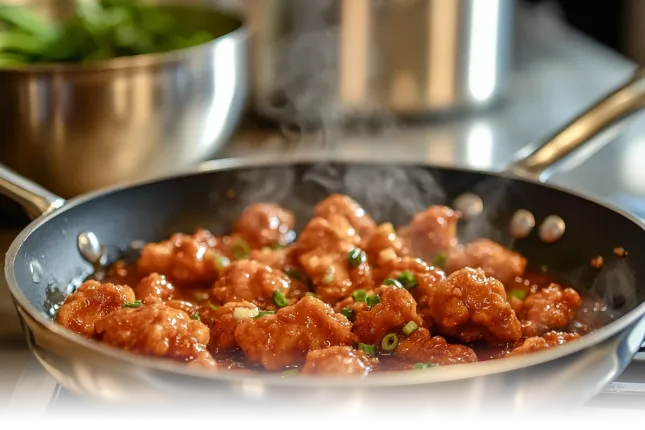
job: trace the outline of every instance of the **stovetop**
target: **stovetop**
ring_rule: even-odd
[[[192,422],[210,422],[206,420],[196,420],[167,417],[150,418],[129,416],[96,410],[85,403],[78,397],[56,384],[37,363],[31,362],[27,367],[15,390],[3,420],[19,420],[28,419],[47,422],[63,423],[83,420],[119,422],[174,421],[183,423]],[[604,390],[581,408],[572,411],[560,418],[546,421],[584,421],[645,422],[645,344],[643,344],[640,351],[636,354],[633,361],[615,381],[606,386]]]

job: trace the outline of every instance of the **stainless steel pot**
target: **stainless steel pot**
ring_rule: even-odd
[[[240,19],[213,8],[199,19],[211,21],[215,30],[225,29],[227,33],[214,41],[190,49],[164,54],[121,58],[90,65],[40,65],[0,70],[0,161],[25,176],[64,196],[71,196],[109,185],[171,173],[212,157],[231,135],[240,118],[246,98],[246,30]],[[13,0],[2,2],[29,5],[44,14],[58,18],[69,13],[74,0]],[[177,4],[178,0],[155,0],[155,3]],[[184,0],[204,6],[209,3],[202,0]]]
[[[327,119],[348,114],[422,114],[488,106],[504,93],[509,71],[511,34],[515,0],[246,0],[247,19],[252,32],[250,49],[252,62],[251,77],[254,107],[262,114],[275,118]]]

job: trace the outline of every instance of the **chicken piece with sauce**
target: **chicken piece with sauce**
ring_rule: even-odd
[[[57,323],[87,338],[92,338],[95,334],[95,322],[119,309],[125,304],[135,300],[135,293],[129,286],[115,285],[111,283],[100,283],[96,281],[90,280],[85,282],[73,293],[67,297],[57,312],[56,319]]]
[[[448,344],[444,338],[439,336],[431,337],[430,332],[424,328],[420,328],[409,336],[405,337],[399,342],[395,352],[397,356],[419,363],[441,365],[446,365],[468,363],[473,363],[477,361],[477,357],[474,351],[469,347],[462,345]]]
[[[215,361],[208,359],[207,346],[210,336],[209,328],[200,321],[193,319],[185,312],[166,305],[160,302],[148,305],[134,304],[130,307],[123,307],[98,320],[95,325],[97,336],[104,343],[140,355],[160,357],[186,362],[190,362],[198,359],[201,364],[210,367],[216,366]]]
[[[344,217],[352,227],[358,237],[362,240],[367,240],[372,234],[377,226],[374,221],[359,204],[348,196],[339,194],[333,194],[318,204],[315,208],[315,216],[329,220],[335,217],[340,216]]]
[[[439,283],[445,279],[445,275],[443,271],[433,266],[429,266],[427,263],[420,259],[409,257],[395,258],[375,270],[375,281],[380,284],[387,279],[394,280],[398,282],[411,293],[417,304],[417,311],[424,319],[429,326],[431,319],[431,310],[430,306],[436,289]]]
[[[239,323],[235,331],[235,340],[243,352],[247,362],[258,364],[269,370],[280,370],[293,365],[299,365],[305,362],[306,356],[309,351],[336,346],[352,346],[355,342],[355,337],[351,331],[352,324],[342,315],[334,313],[332,308],[317,298],[306,296],[292,306],[288,306],[278,310],[275,314],[264,315],[257,318],[250,317],[243,320]]]
[[[554,283],[535,293],[528,296],[524,302],[518,315],[522,322],[522,330],[525,337],[539,336],[549,331],[563,329],[567,327],[574,319],[577,311],[583,301],[580,296],[573,288],[564,288]]]
[[[334,215],[329,220],[322,218],[314,218],[305,228],[301,234],[298,242],[297,249],[299,262],[307,276],[315,286],[315,292],[325,303],[334,304],[350,295],[355,289],[372,289],[372,283],[371,270],[364,252],[358,246],[359,239],[353,228],[344,217]]]
[[[380,345],[384,337],[390,333],[398,332],[411,322],[418,327],[423,324],[422,318],[416,313],[416,303],[410,293],[406,290],[397,286],[382,286],[375,290],[375,295],[366,297],[366,301],[369,308],[357,314],[353,330],[360,342],[372,345]]]
[[[451,273],[465,267],[478,268],[482,269],[487,276],[495,278],[505,285],[510,285],[518,277],[523,276],[527,263],[526,259],[518,253],[506,248],[499,244],[488,239],[480,239],[465,245],[457,247],[448,253],[446,265],[446,272]]]
[[[277,305],[276,300],[284,300],[290,288],[290,279],[281,271],[252,260],[241,260],[234,262],[222,272],[221,276],[213,286],[211,293],[215,300],[221,303],[247,301],[255,304],[262,309],[274,309]]]
[[[420,258],[426,261],[435,263],[438,256],[444,256],[457,246],[458,242],[457,233],[457,225],[461,216],[459,212],[452,209],[446,206],[435,205],[430,207],[414,216],[410,224],[399,229],[398,234],[401,238],[412,256]]]
[[[513,342],[519,340],[522,334],[520,322],[507,299],[504,287],[498,280],[486,276],[483,270],[466,267],[451,274],[437,285],[431,305],[431,316],[435,326],[440,334],[455,337],[465,342],[474,342],[480,340],[499,342]]]
[[[247,207],[242,213],[240,217],[235,224],[234,229],[234,233],[246,242],[251,249],[260,249],[264,247],[278,246],[285,246],[292,242],[295,238],[293,213],[278,205],[267,203],[259,203]]]
[[[367,355],[362,351],[346,346],[336,346],[312,351],[307,354],[306,361],[302,371],[303,374],[321,375],[352,376],[365,376],[370,372],[377,360]]]
[[[220,272],[228,265],[230,260],[226,254],[230,247],[230,238],[224,239],[217,238],[207,231],[202,229],[197,231],[194,235],[175,234],[167,241],[146,244],[137,263],[137,269],[143,276],[155,273],[163,274],[176,286],[187,286],[197,284],[208,284],[214,282],[218,277]]]

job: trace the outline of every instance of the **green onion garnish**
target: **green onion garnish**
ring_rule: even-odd
[[[221,255],[217,255],[215,258],[215,265],[217,272],[221,272],[227,268],[230,264],[230,260],[226,257]]]
[[[448,258],[446,253],[444,252],[438,252],[435,256],[432,261],[433,266],[443,269]]]
[[[368,308],[371,308],[376,305],[380,303],[380,298],[377,294],[375,295],[367,296],[366,301]]]
[[[364,352],[368,355],[372,356],[376,356],[376,347],[373,345],[366,344],[362,343],[358,343],[358,349]]]
[[[355,290],[352,294],[353,299],[357,302],[365,302],[367,296],[367,292],[363,289],[357,289],[359,290]]]
[[[279,243],[273,243],[275,244],[271,244],[270,247],[272,250],[276,250],[281,249],[286,247],[287,246]]]
[[[208,300],[209,298],[209,297],[208,293],[202,292],[198,292],[193,295],[194,300],[198,302],[204,302]]]
[[[434,363],[416,363],[413,368],[416,370],[426,369],[431,367],[435,367],[438,366]]]
[[[196,313],[190,316],[191,321],[192,320],[201,320],[201,316],[200,313]]]
[[[282,372],[282,376],[288,377],[298,375],[299,373],[299,369],[290,369]]]
[[[273,300],[276,305],[277,306],[281,308],[287,306],[288,302],[284,295],[278,290],[276,290],[273,294]]]
[[[361,249],[357,248],[355,248],[348,253],[348,258],[347,256],[349,267],[354,268],[359,267],[361,264],[365,262],[366,258],[365,254]]]
[[[138,308],[142,306],[143,306],[143,302],[140,300],[135,300],[135,301],[130,303],[126,303],[122,305],[122,308]]]
[[[397,278],[397,279],[403,286],[406,290],[409,290],[417,287],[418,286],[418,282],[415,276],[412,272],[408,271],[403,271]]]
[[[240,260],[247,259],[250,254],[250,248],[248,244],[244,241],[239,238],[231,247],[231,252],[236,260]]]
[[[266,315],[271,315],[275,314],[275,311],[261,311],[253,318],[256,319]]]
[[[418,329],[418,327],[417,323],[413,321],[409,321],[403,328],[402,330],[405,335],[408,336],[413,333]]]
[[[289,269],[287,270],[285,270],[285,274],[292,279],[299,280],[303,279],[302,278],[301,272],[297,270]]]
[[[321,281],[324,285],[326,285],[330,284],[334,281],[335,271],[335,267],[333,266],[328,266]]]
[[[215,305],[211,303],[208,304],[210,305],[208,305],[211,310],[213,311],[217,311],[218,307]]]
[[[351,308],[345,307],[341,309],[341,314],[351,321],[354,320],[355,314],[354,316],[354,312],[350,309]]]
[[[507,297],[508,299],[512,298],[516,298],[520,300],[524,301],[526,297],[526,291],[522,290],[512,290],[508,292],[507,293]]]
[[[381,344],[381,348],[385,351],[390,352],[395,350],[397,345],[398,345],[398,336],[394,333],[390,333],[383,337]]]
[[[383,285],[390,286],[394,286],[398,288],[404,288],[402,284],[397,280],[388,278],[383,281]]]

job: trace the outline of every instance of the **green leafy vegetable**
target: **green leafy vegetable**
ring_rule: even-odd
[[[101,0],[99,1],[77,1],[74,14],[66,21],[59,23],[42,18],[27,7],[11,5],[0,5],[0,65],[9,65],[29,63],[82,63],[119,57],[158,53],[191,47],[212,40],[215,36],[203,28],[196,28],[188,31],[181,26],[175,10],[170,7],[157,7],[141,4],[135,0]]]

